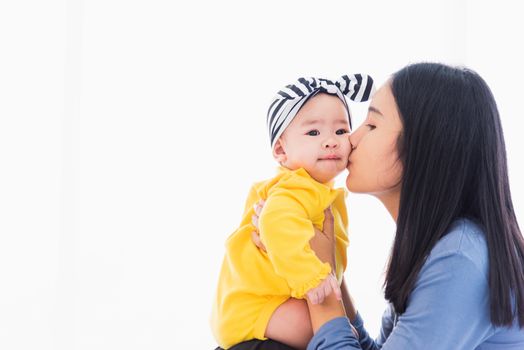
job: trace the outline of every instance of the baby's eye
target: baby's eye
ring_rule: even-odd
[[[336,132],[337,135],[341,135],[345,134],[349,132],[347,129],[338,129]]]
[[[317,130],[312,130],[308,132],[307,131],[306,135],[313,136],[317,136],[321,133]]]
[[[376,127],[377,126],[370,124],[365,125],[371,129],[369,130],[374,130]]]

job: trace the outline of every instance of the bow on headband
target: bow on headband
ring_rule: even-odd
[[[307,100],[317,94],[322,92],[338,96],[342,101],[349,115],[349,110],[344,95],[354,102],[363,102],[369,100],[374,91],[373,79],[369,76],[364,74],[356,74],[352,75],[344,75],[338,80],[334,82],[328,79],[316,78],[299,78],[294,84],[288,85],[277,93],[269,108],[267,116],[267,124],[272,147],[290,123]],[[351,117],[349,120],[351,126]]]

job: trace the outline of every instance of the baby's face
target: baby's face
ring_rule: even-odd
[[[275,153],[280,146],[284,156],[280,159],[282,165],[290,169],[295,170],[302,167],[317,181],[323,183],[333,180],[339,174],[346,169],[351,148],[348,134],[350,130],[347,112],[343,103],[338,97],[324,93],[320,93],[309,100],[301,109],[277,142]]]

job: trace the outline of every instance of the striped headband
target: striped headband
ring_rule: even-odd
[[[294,118],[300,109],[307,101],[310,98],[321,92],[338,96],[344,104],[348,114],[350,125],[351,127],[351,120],[348,106],[344,97],[345,95],[351,100],[357,102],[363,102],[369,100],[374,91],[373,79],[369,76],[364,74],[355,74],[350,76],[345,75],[335,82],[327,79],[315,78],[299,78],[294,84],[288,85],[283,89],[279,91],[272,101],[267,114],[267,124],[272,149],[276,142]]]

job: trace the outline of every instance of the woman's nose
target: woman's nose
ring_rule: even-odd
[[[359,132],[360,128],[359,128],[353,132],[349,135],[349,139],[351,146],[352,149],[356,148],[360,139],[360,134]]]

